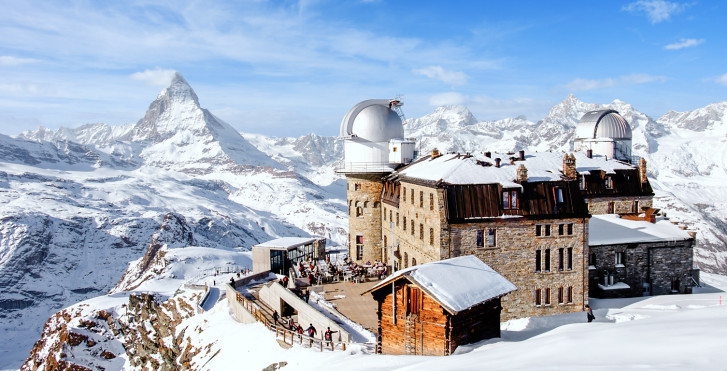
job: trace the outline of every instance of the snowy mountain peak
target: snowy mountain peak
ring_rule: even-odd
[[[168,100],[177,101],[186,101],[190,100],[194,102],[197,107],[199,107],[199,103],[197,95],[189,84],[180,73],[176,72],[169,86],[161,92],[157,98],[158,101],[161,98],[167,97]]]
[[[669,111],[658,119],[657,121],[668,127],[675,128],[680,128],[698,131],[702,131],[722,128],[722,131],[727,131],[727,101],[710,104],[706,106],[692,111],[684,112]]]

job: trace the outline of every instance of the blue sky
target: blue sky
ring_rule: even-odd
[[[276,136],[297,136],[309,133],[336,136],[342,116],[359,100],[402,96],[406,117],[421,117],[440,105],[464,104],[482,121],[522,115],[536,121],[570,93],[587,102],[608,103],[617,98],[656,118],[669,110],[686,111],[724,100],[727,93],[726,28],[727,3],[716,1],[675,2],[658,0],[618,1],[445,1],[237,1],[233,2],[107,1],[0,1],[0,11],[0,133],[12,134],[42,126],[52,128],[102,122],[114,125],[135,122],[142,117],[149,104],[168,83],[174,70],[180,72],[198,93],[200,104],[241,131]]]

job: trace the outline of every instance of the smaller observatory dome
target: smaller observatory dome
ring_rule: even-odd
[[[382,99],[373,99],[361,102],[354,106],[344,117],[341,124],[340,136],[345,137],[355,136],[373,142],[387,142],[394,138],[403,138],[404,134],[403,124],[400,117],[390,106],[390,100]]]
[[[576,139],[599,139],[603,138],[618,139],[632,139],[632,134],[631,127],[625,119],[615,110],[598,110],[585,113],[578,123],[576,129]]]

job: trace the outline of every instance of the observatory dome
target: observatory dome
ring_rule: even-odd
[[[340,133],[342,137],[355,136],[373,142],[387,142],[394,138],[403,138],[404,134],[403,124],[398,114],[389,107],[389,100],[383,99],[376,99],[361,102],[352,108],[345,116],[341,124],[341,129]]]
[[[600,139],[604,138],[617,139],[632,139],[632,134],[631,127],[625,119],[615,110],[600,110],[587,112],[579,121],[576,128],[576,139]]]

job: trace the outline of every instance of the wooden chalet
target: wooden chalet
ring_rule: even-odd
[[[378,304],[378,352],[388,354],[433,355],[450,355],[458,346],[500,336],[501,297],[518,288],[475,256],[463,256],[415,266],[397,272],[361,295],[371,293]]]

